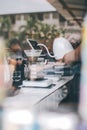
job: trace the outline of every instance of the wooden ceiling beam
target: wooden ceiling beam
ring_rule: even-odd
[[[81,11],[85,12],[85,9],[83,8],[81,8],[69,7],[70,10]]]
[[[72,19],[76,19],[75,20],[80,27],[81,27],[81,23],[80,22],[76,17],[75,15],[68,6],[64,1],[65,0],[56,0],[62,4],[63,8],[67,10],[69,14],[74,18]]]

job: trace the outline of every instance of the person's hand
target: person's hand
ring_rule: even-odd
[[[16,66],[17,62],[15,59],[13,59],[9,58],[8,60],[7,58],[8,63],[12,65]]]
[[[11,65],[12,67],[13,72],[14,71],[16,67],[17,63],[18,62],[14,59],[8,58],[7,61],[10,67]]]

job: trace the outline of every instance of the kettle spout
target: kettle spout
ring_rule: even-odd
[[[47,52],[47,53],[51,58],[55,58],[55,56],[50,54],[50,53],[47,47],[45,47],[47,46],[41,43],[40,43],[36,46],[41,46],[45,48]]]

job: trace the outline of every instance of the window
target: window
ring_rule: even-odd
[[[39,20],[43,20],[43,15],[44,14],[40,13],[38,15],[37,13],[37,17]]]
[[[15,24],[15,15],[10,15],[11,23],[14,24]]]
[[[20,20],[21,19],[21,15],[16,15],[16,20]]]
[[[58,13],[56,12],[57,13],[53,13],[53,18],[56,19],[58,18]]]
[[[49,19],[50,15],[51,14],[47,13],[43,15],[45,16],[44,17],[45,19]]]
[[[65,22],[66,21],[64,17],[61,15],[59,15],[59,18],[60,22]]]
[[[29,16],[28,14],[24,14],[24,20],[28,20]]]

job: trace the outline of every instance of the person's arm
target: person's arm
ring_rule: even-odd
[[[75,59],[76,61],[80,61],[81,59],[81,45],[79,45],[75,50]]]
[[[76,49],[64,55],[63,60],[64,63],[68,64],[72,64],[73,62],[77,62],[81,60],[80,51],[81,53],[81,45],[79,45]]]

